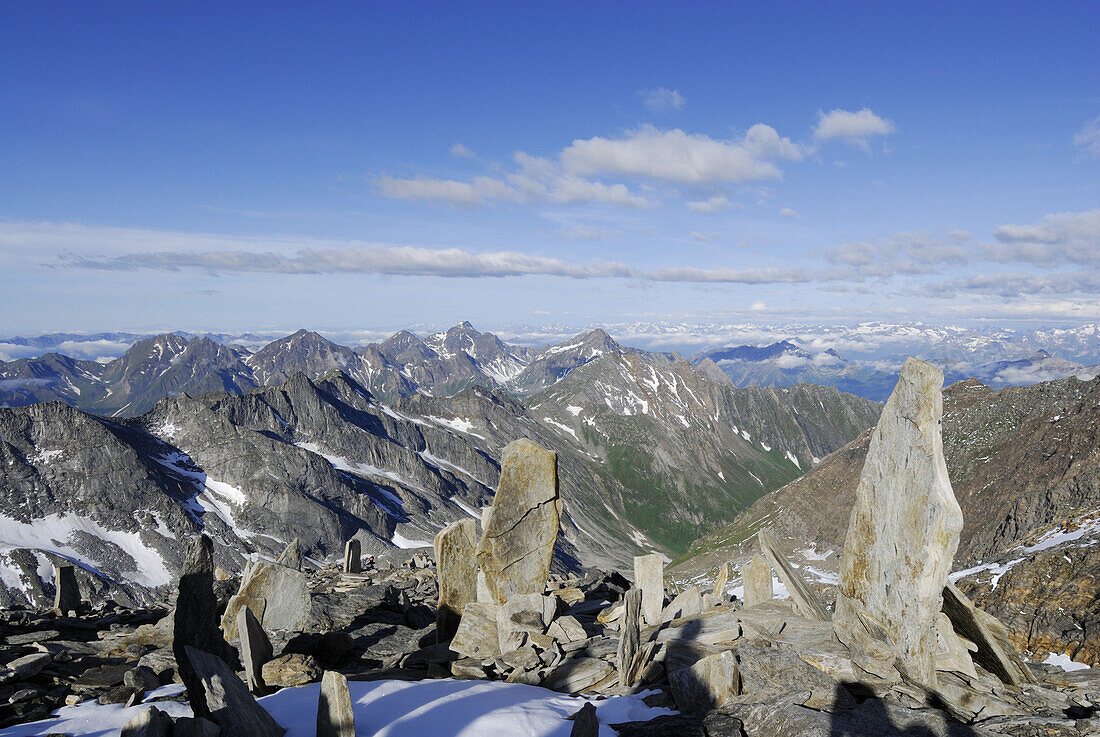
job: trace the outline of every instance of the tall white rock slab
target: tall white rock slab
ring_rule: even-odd
[[[942,606],[942,593],[957,549],[963,519],[949,480],[941,440],[943,372],[920,360],[909,358],[873,432],[845,541],[834,624],[836,635],[851,650],[854,664],[865,671],[890,678],[900,669],[913,679],[932,687],[936,685],[937,618]]]

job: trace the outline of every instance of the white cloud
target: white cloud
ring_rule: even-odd
[[[687,202],[687,207],[692,210],[698,212],[718,212],[736,208],[744,208],[742,204],[730,201],[725,195],[716,195],[702,201],[691,201]]]
[[[575,141],[561,152],[560,159],[566,170],[581,176],[612,174],[691,184],[777,179],[783,175],[774,162],[781,160],[800,160],[803,155],[802,149],[767,125],[756,124],[739,140],[717,140],[701,134],[689,134],[680,129],[662,130],[647,126],[615,139],[600,137]]]
[[[761,312],[766,311],[767,305],[762,301],[757,301],[752,303],[749,307],[750,311],[757,312]]]
[[[695,240],[702,242],[712,242],[718,238],[718,234],[711,232],[691,231],[690,236]]]
[[[451,146],[449,150],[452,155],[458,158],[471,159],[475,158],[476,154],[469,148],[461,143],[457,142]]]
[[[671,90],[661,87],[653,89],[641,90],[638,94],[646,108],[655,113],[664,113],[683,109],[687,101],[677,90]]]
[[[867,107],[857,112],[835,109],[827,113],[819,112],[818,122],[813,131],[815,138],[822,141],[838,139],[869,151],[868,139],[873,136],[887,135],[895,131],[894,125],[889,121],[878,116]]]
[[[1073,141],[1075,145],[1083,149],[1090,155],[1100,157],[1100,116],[1098,116],[1083,127],[1074,137]]]
[[[1000,245],[989,248],[989,257],[993,260],[1031,263],[1042,266],[1051,266],[1069,263],[1082,265],[1100,264],[1100,208],[1092,211],[1059,213],[1047,215],[1036,225],[1019,225],[1011,224],[1000,226],[993,232]]]
[[[857,268],[864,276],[889,276],[897,274],[916,274],[935,273],[946,267],[965,264],[970,261],[972,248],[966,247],[970,236],[963,231],[951,231],[941,236],[922,231],[903,231],[881,240],[850,242],[827,248],[823,251],[827,261],[839,266]]]
[[[786,207],[780,210],[778,214],[782,217],[793,219],[799,219],[800,217],[796,210]]]

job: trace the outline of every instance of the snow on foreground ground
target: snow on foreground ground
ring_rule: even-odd
[[[492,682],[439,679],[413,682],[397,681],[349,682],[355,713],[356,736],[365,737],[494,737],[498,735],[521,735],[533,737],[568,737],[573,723],[566,720],[588,700],[597,708],[601,736],[616,737],[609,724],[645,720],[676,712],[663,708],[651,708],[642,701],[643,694],[595,700],[569,696],[533,686]],[[184,687],[170,684],[147,695],[145,704],[127,708],[119,704],[101,705],[92,700],[58,710],[56,718],[0,730],[0,737],[37,737],[59,733],[82,737],[118,737],[122,726],[158,697],[181,693]],[[286,737],[315,737],[319,683],[285,690],[258,700],[274,719],[288,731]],[[162,700],[154,705],[174,717],[192,715],[188,704]]]

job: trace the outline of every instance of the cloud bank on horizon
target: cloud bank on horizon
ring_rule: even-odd
[[[1088,3],[1027,19],[1031,50],[1023,50],[973,8],[955,8],[947,28],[932,10],[875,9],[855,28],[827,8],[807,9],[781,26],[770,13],[751,19],[713,8],[642,20],[627,29],[587,7],[535,17],[504,9],[498,25],[478,23],[479,44],[467,44],[471,16],[443,6],[411,28],[403,12],[322,11],[307,19],[279,11],[231,39],[213,39],[201,61],[181,61],[212,20],[186,11],[169,23],[154,8],[87,31],[89,8],[57,18],[44,8],[25,14],[0,56],[16,72],[0,85],[14,112],[2,125],[6,176],[0,179],[1,329],[8,333],[168,324],[235,330],[275,324],[444,324],[468,317],[490,325],[529,320],[582,324],[638,319],[863,320],[1100,321],[1100,118],[1090,74],[1100,57],[1080,15],[1100,16]],[[238,47],[256,58],[279,58],[278,70],[242,67]],[[303,40],[293,55],[280,54],[277,41],[293,27]],[[1006,6],[1003,23],[1025,21]],[[877,42],[876,30],[891,29],[887,46]],[[936,51],[922,41],[935,31]]]

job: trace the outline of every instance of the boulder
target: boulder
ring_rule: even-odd
[[[223,735],[237,737],[282,737],[286,731],[256,702],[245,685],[229,667],[217,656],[187,646],[185,655],[191,663],[204,691],[204,701],[210,712],[210,719],[220,727]]]
[[[268,689],[262,675],[263,665],[273,658],[273,650],[270,640],[249,607],[242,605],[237,616],[237,627],[240,640],[241,654],[246,675],[246,683],[252,693],[258,695],[266,695]]]
[[[725,589],[728,583],[730,576],[730,564],[727,562],[720,566],[716,578],[713,593],[715,596],[720,598],[725,596]]]
[[[599,723],[595,706],[590,702],[584,704],[580,710],[569,717],[573,722],[569,737],[598,737],[599,733]]]
[[[528,633],[544,634],[546,630],[545,611],[545,597],[540,594],[525,594],[511,596],[497,611],[497,627],[499,651],[506,652],[520,646]]]
[[[614,673],[613,667],[602,659],[587,657],[580,657],[565,660],[548,672],[543,680],[542,685],[546,688],[565,693],[578,693],[588,690]]]
[[[662,623],[671,621],[678,618],[694,616],[702,612],[704,607],[702,594],[697,586],[690,586],[674,598],[664,610],[661,619]]]
[[[265,663],[262,668],[262,681],[269,686],[284,688],[294,687],[317,681],[322,676],[322,670],[314,657],[310,655],[299,653],[289,653],[273,659]]]
[[[513,595],[530,593],[541,594],[545,588],[559,527],[562,502],[558,492],[557,454],[522,438],[507,445],[502,454],[500,480],[478,549],[476,559],[484,574],[487,588],[494,601],[502,604]]]
[[[355,737],[354,711],[347,678],[343,675],[334,671],[326,671],[322,677],[319,695],[316,726],[316,737]]]
[[[774,595],[773,580],[771,569],[766,560],[756,553],[742,568],[743,592],[744,607],[750,607],[772,599]]]
[[[720,653],[703,658],[690,667],[678,669],[669,673],[669,685],[678,710],[684,713],[701,714],[720,706],[731,696],[737,694],[738,684],[737,664],[733,653],[727,650]]]
[[[761,529],[757,534],[761,552],[777,576],[787,589],[796,612],[801,616],[828,622],[830,616],[800,572],[790,564],[766,529]]]
[[[658,553],[634,557],[635,586],[642,592],[641,610],[645,624],[652,626],[661,623],[661,616],[664,604],[663,556]]]
[[[478,544],[476,523],[471,517],[451,524],[435,536],[434,545],[439,593],[436,622],[438,642],[451,640],[458,628],[461,614],[466,604],[477,601],[477,576],[476,557]]]
[[[857,490],[842,557],[834,626],[838,638],[852,650],[854,664],[864,670],[881,675],[890,661],[916,681],[934,689],[936,684],[935,657],[937,649],[936,619],[943,605],[942,595],[958,544],[963,520],[948,477],[942,445],[942,371],[912,357],[905,362],[898,381],[873,432]]]
[[[173,720],[169,715],[155,707],[151,706],[141,711],[124,725],[121,730],[120,737],[170,737],[173,733]]]
[[[353,574],[359,574],[362,570],[362,565],[361,542],[354,538],[347,541],[345,547],[343,567],[344,573]]]
[[[616,665],[619,675],[620,684],[627,687],[632,686],[635,680],[639,665],[640,629],[641,624],[640,620],[642,593],[639,589],[633,588],[628,591],[624,597],[624,608],[620,623],[619,632],[620,636],[616,656]]]
[[[232,667],[237,667],[237,652],[226,642],[218,625],[218,607],[213,588],[213,542],[204,533],[192,542],[187,552],[179,582],[173,625],[172,652],[176,659],[178,675],[186,688],[189,701],[196,716],[206,717],[210,715],[205,703],[205,690],[187,656],[187,651],[192,648],[220,659]]]
[[[301,570],[302,562],[301,546],[299,538],[294,538],[285,548],[276,559],[274,563],[296,570]]]
[[[81,603],[79,588],[75,574],[74,566],[63,565],[54,567],[54,583],[55,587],[54,610],[60,616],[65,616],[71,611],[79,610]]]
[[[242,607],[248,606],[266,631],[281,630],[300,630],[310,615],[310,595],[306,573],[275,563],[261,562],[253,565],[249,578],[242,585],[237,594],[230,599],[221,621],[222,628],[229,639],[238,637],[236,616]]]

